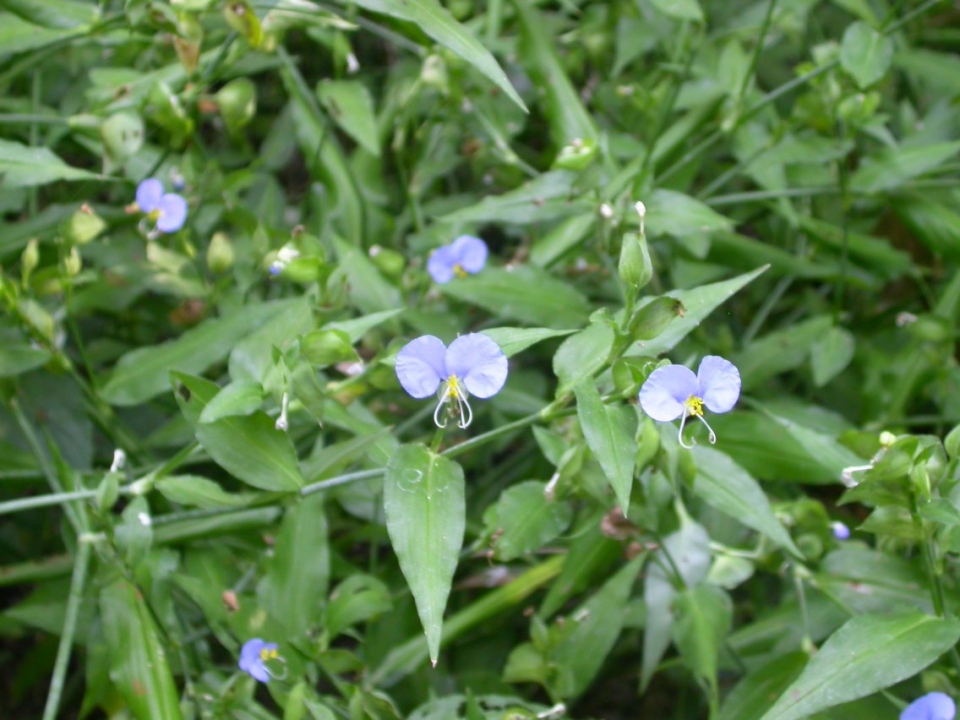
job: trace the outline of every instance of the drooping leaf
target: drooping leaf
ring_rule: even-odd
[[[437,663],[444,613],[465,532],[464,473],[457,463],[431,452],[422,446],[404,445],[397,449],[389,462],[384,480],[384,511],[390,540],[415,600],[419,616],[425,632],[431,661]]]
[[[103,179],[98,175],[89,171],[69,166],[47,147],[30,147],[13,141],[0,139],[0,188],[8,189],[43,185],[58,181],[92,180]]]

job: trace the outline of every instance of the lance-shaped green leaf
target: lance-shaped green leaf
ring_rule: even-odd
[[[31,147],[12,141],[0,140],[0,188],[6,189],[42,185],[61,180],[67,181],[78,180],[91,180],[102,179],[97,174],[68,165],[47,147]]]
[[[931,664],[960,640],[960,620],[936,618],[919,612],[900,612],[887,615],[861,615],[853,618],[833,634],[809,663],[796,681],[790,685],[762,720],[799,720],[837,705],[864,697],[913,676]]]
[[[484,74],[506,93],[508,97],[526,111],[526,107],[493,56],[466,28],[456,21],[450,13],[435,0],[352,0],[355,4],[366,9],[411,22],[432,38],[463,58],[468,64]]]
[[[767,537],[799,557],[800,553],[789,534],[774,514],[766,495],[756,480],[727,455],[714,449],[698,445],[693,448],[692,452],[697,464],[697,475],[693,491],[707,503]]]
[[[666,295],[680,300],[685,310],[684,316],[676,319],[662,332],[652,340],[635,342],[625,354],[630,355],[646,355],[653,356],[667,352],[675,346],[693,330],[715,309],[742,288],[765,271],[768,266],[763,266],[751,272],[723,281],[688,290],[669,291]]]
[[[258,597],[261,604],[286,631],[290,640],[301,638],[319,618],[328,587],[330,570],[326,517],[323,509],[324,495],[319,493],[307,497],[287,510],[266,575],[258,588]]]
[[[578,416],[588,445],[601,466],[616,495],[624,514],[628,511],[636,457],[636,444],[637,418],[636,411],[629,407],[609,406],[603,404],[592,380],[585,380],[574,388],[577,401]]]
[[[110,676],[134,717],[144,720],[178,720],[182,718],[176,686],[151,613],[143,596],[136,587],[124,579],[118,579],[103,588],[100,594],[100,617],[110,658]]]
[[[263,412],[255,412],[247,416],[230,416],[208,423],[200,423],[200,415],[220,390],[215,384],[201,378],[175,372],[171,374],[175,389],[175,396],[184,416],[193,428],[197,439],[213,460],[241,481],[258,488],[277,491],[296,491],[304,484],[295,449],[288,435],[284,432],[276,429],[273,420]]]
[[[443,617],[464,536],[465,522],[464,475],[458,464],[419,445],[405,445],[397,449],[388,464],[384,482],[384,507],[387,529],[401,568],[413,595],[426,636],[431,661],[435,665],[438,657]]]

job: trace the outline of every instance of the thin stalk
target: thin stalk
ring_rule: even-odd
[[[743,78],[738,92],[737,103],[739,104],[743,98],[750,80],[754,75],[768,30],[771,22],[773,13],[777,0],[770,0],[764,17],[751,60],[749,67]]]
[[[68,573],[75,565],[73,559],[66,555],[61,555],[38,561],[29,561],[7,566],[0,566],[0,587],[29,583],[62,576]]]
[[[23,498],[0,503],[0,515],[18,512],[30,509],[50,506],[80,500],[93,499],[98,493],[94,490],[79,490],[77,491],[59,492],[47,495]]]
[[[59,707],[64,681],[68,667],[76,630],[78,614],[82,600],[89,562],[91,548],[89,542],[80,542],[78,545],[69,595],[67,601],[64,623],[43,716],[43,720],[55,720]]]
[[[53,116],[37,114],[25,114],[10,113],[8,114],[0,114],[0,124],[41,124],[64,125],[69,124],[69,119],[61,116]]]
[[[385,468],[375,468],[367,470],[358,471],[337,476],[310,484],[301,488],[300,495],[304,497],[333,487],[363,480],[373,479],[382,476],[385,472]]]

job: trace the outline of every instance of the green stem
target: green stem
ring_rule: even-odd
[[[35,582],[65,575],[74,567],[74,560],[65,554],[38,561],[29,561],[0,567],[0,587]]]
[[[80,541],[78,545],[69,594],[67,601],[65,618],[43,717],[43,720],[56,720],[65,677],[68,667],[76,630],[79,609],[82,602],[90,555],[90,543]]]
[[[35,114],[29,114],[5,113],[0,115],[0,124],[55,124],[64,125],[69,123],[69,118],[58,116]]]
[[[93,499],[98,493],[94,490],[76,490],[78,491],[59,492],[41,496],[22,498],[0,503],[0,515],[12,513],[35,508],[44,507],[80,500]]]
[[[365,470],[348,473],[324,480],[313,483],[303,487],[300,491],[300,495],[304,497],[333,487],[363,480],[373,479],[382,476],[385,472],[385,468],[375,468],[373,469]]]

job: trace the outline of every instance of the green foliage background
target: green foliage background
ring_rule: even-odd
[[[768,720],[897,716],[906,703],[931,689],[960,695],[957,559],[960,542],[960,371],[955,354],[960,297],[960,11],[938,0],[451,0],[0,0],[0,662],[2,718],[262,719],[645,718]],[[474,402],[474,425],[435,433],[432,403],[402,393],[392,365],[405,341],[429,333],[449,342],[464,332],[487,332],[510,357],[510,379],[496,398]],[[733,413],[710,418],[719,440],[681,448],[675,426],[650,421],[635,402],[642,380],[667,361],[694,366],[707,353],[729,357],[741,370],[744,394]],[[482,273],[434,286],[424,268],[431,250],[466,232],[484,237],[492,253]],[[183,230],[158,234],[132,204],[137,183],[152,175],[185,196],[190,210]],[[242,643],[256,636],[280,644],[279,678],[260,685],[235,667]],[[854,529],[849,541],[834,537],[835,520]]]

